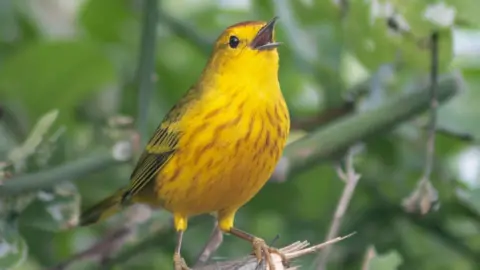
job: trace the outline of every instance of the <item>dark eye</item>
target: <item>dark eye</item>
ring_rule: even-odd
[[[229,46],[232,48],[236,48],[239,45],[240,41],[236,36],[230,36],[229,42]]]

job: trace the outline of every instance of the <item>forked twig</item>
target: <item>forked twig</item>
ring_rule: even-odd
[[[345,182],[345,186],[339,201],[326,238],[327,241],[336,237],[340,229],[343,218],[353,195],[355,189],[360,178],[360,174],[356,173],[353,166],[353,159],[354,153],[352,147],[348,152],[346,158],[346,170],[345,172],[339,167],[336,168],[339,178]],[[328,256],[330,252],[330,248],[328,246],[323,252],[319,253],[315,261],[316,269],[320,270],[325,268]]]

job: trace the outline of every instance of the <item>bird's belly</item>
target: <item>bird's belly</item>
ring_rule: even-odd
[[[172,212],[188,216],[196,215],[230,209],[237,209],[246,203],[257,193],[270,177],[281,154],[285,141],[284,136],[275,136],[274,130],[264,129],[254,136],[250,135],[246,140],[246,135],[240,132],[238,136],[225,136],[221,138],[216,138],[215,143],[210,143],[208,147],[200,146],[183,149],[174,156],[158,176],[157,195],[162,207]],[[198,149],[202,149],[199,155],[194,154]]]

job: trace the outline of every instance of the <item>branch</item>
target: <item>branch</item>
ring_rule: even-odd
[[[428,110],[430,102],[430,96],[427,90],[423,89],[418,89],[417,91],[404,95],[399,98],[390,101],[372,110],[349,116],[345,116],[342,121],[335,122],[326,127],[313,132],[303,139],[290,143],[285,149],[282,159],[276,169],[270,181],[282,182],[299,172],[313,165],[317,165],[330,159],[333,155],[345,150],[351,145],[359,141],[389,130]],[[440,80],[437,93],[438,102],[445,102],[457,93],[461,86],[461,77],[458,75],[446,75]]]
[[[123,163],[124,160],[115,159],[112,154],[103,152],[62,165],[51,169],[30,174],[22,175],[11,178],[7,181],[0,183],[0,196],[12,196],[27,192],[48,188],[64,181],[72,181],[81,179],[90,174],[107,169],[108,168]]]
[[[215,225],[211,235],[208,242],[205,245],[196,262],[194,266],[198,267],[205,264],[209,260],[212,255],[219,247],[223,241],[223,234],[221,230],[219,229],[218,225],[218,221],[215,221]]]
[[[154,86],[155,74],[154,72],[155,68],[155,57],[156,31],[158,12],[158,0],[144,0],[144,18],[142,30],[141,45],[137,73],[137,77],[139,81],[137,128],[141,135],[141,141],[143,146],[146,139],[148,105],[151,99]]]
[[[347,238],[355,234],[356,233],[351,233],[351,234],[341,237],[336,238],[314,246],[310,247],[307,241],[302,242],[298,241],[290,245],[280,249],[281,252],[285,254],[288,260],[293,260],[303,256],[317,252],[322,249]],[[251,255],[243,258],[230,261],[220,262],[216,262],[206,266],[198,267],[193,268],[193,270],[216,270],[220,269],[225,270],[233,269],[238,270],[258,270],[258,263],[255,257]],[[271,254],[276,270],[294,270],[300,268],[297,266],[286,268],[282,265],[280,256],[276,254]],[[259,269],[265,269],[264,267]]]
[[[337,236],[344,216],[353,195],[355,189],[360,178],[360,175],[356,173],[353,164],[353,159],[354,153],[352,148],[347,154],[346,161],[346,173],[339,167],[337,167],[337,173],[340,179],[346,183],[339,201],[332,221],[327,235],[326,240],[332,239]],[[330,253],[330,248],[326,247],[323,252],[319,253],[316,259],[316,267],[318,270],[322,270],[326,268],[327,259]]]
[[[367,249],[366,254],[365,252],[364,261],[363,259],[361,270],[369,270],[370,268],[370,263],[372,259],[376,256],[376,252],[374,246],[370,245]]]

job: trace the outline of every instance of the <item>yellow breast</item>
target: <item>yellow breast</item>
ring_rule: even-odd
[[[207,101],[198,102],[195,108],[183,117],[189,118],[188,126],[181,128],[185,131],[178,143],[179,147],[175,154],[158,175],[156,191],[159,201],[164,208],[170,211],[188,216],[213,212],[224,209],[237,209],[246,203],[257,193],[270,177],[282,153],[288,134],[290,122],[287,107],[279,89],[278,95],[260,100],[256,97],[242,96],[241,91],[234,99],[230,96],[206,96]]]

